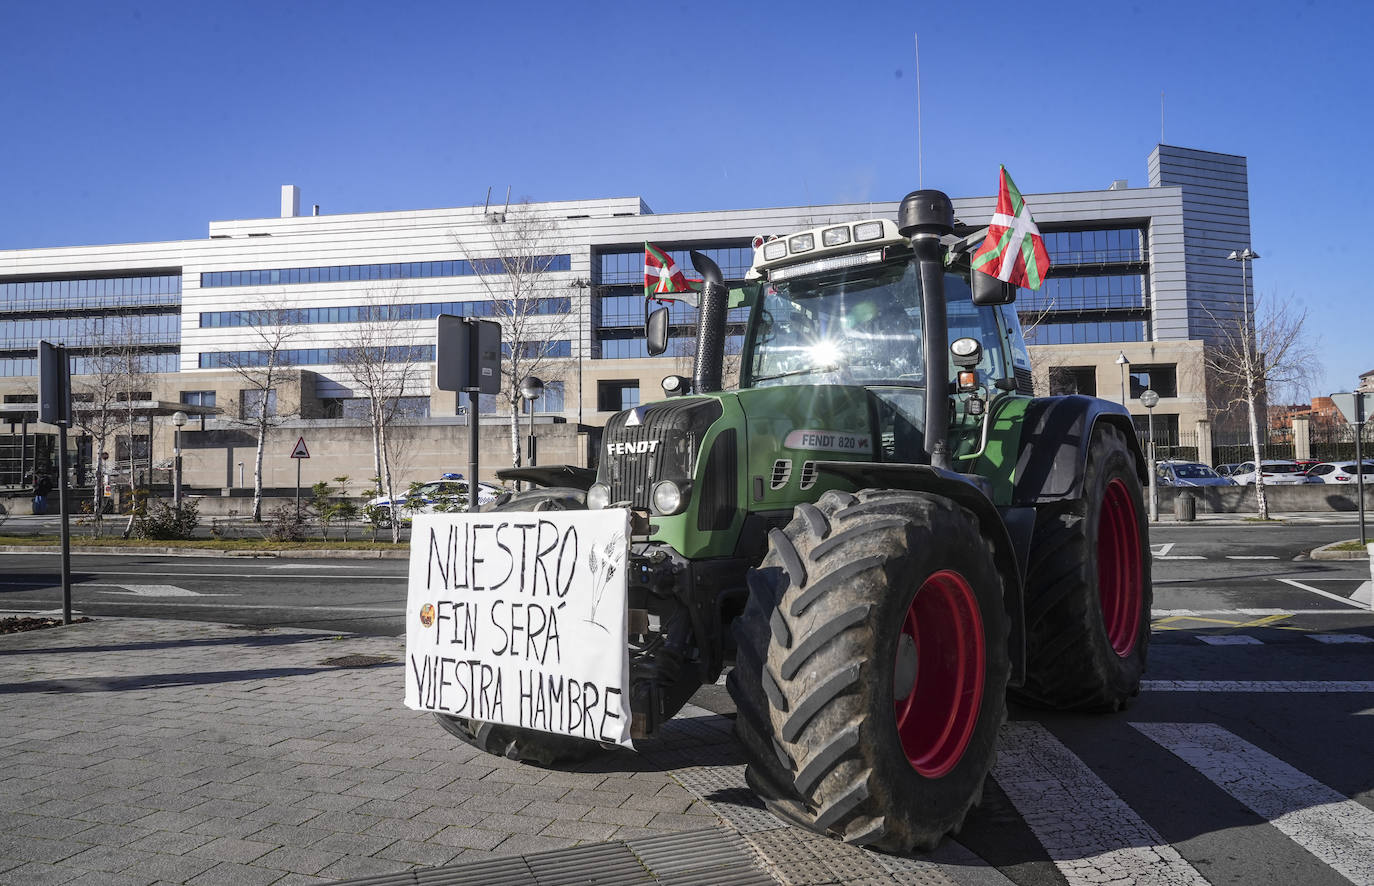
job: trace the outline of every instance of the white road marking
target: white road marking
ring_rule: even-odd
[[[1369,608],[1374,609],[1374,581],[1363,581],[1351,598],[1353,602],[1359,603]]]
[[[143,597],[204,597],[239,596],[235,594],[219,594],[198,592],[172,585],[111,584],[86,582],[79,586],[85,588],[116,588],[120,590],[105,591],[105,593],[125,594]]]
[[[1374,884],[1374,854],[1368,850],[1374,842],[1374,812],[1253,745],[1212,723],[1131,723],[1139,731],[1180,758],[1218,786],[1264,818],[1300,846],[1356,884]]]
[[[1110,882],[1129,882],[1135,884],[1206,884],[1202,875],[1111,789],[1042,725],[1031,722],[1012,722],[1003,727],[994,777],[1005,791],[1070,886],[1095,886]]]
[[[1141,691],[1160,692],[1252,693],[1374,693],[1374,681],[1234,681],[1212,680],[1146,680],[1141,683]]]
[[[1153,556],[1162,558],[1167,556],[1169,552],[1176,546],[1176,543],[1162,543],[1158,545],[1151,545],[1151,547],[1157,547],[1161,549],[1153,552]]]
[[[1333,594],[1292,579],[1277,579],[1281,582],[1297,588],[1303,590],[1358,608],[1368,608],[1362,604],[1354,601],[1349,598]]]
[[[1229,645],[1261,645],[1262,641],[1256,638],[1246,635],[1198,635],[1198,639],[1207,644],[1220,646]]]
[[[1276,560],[1280,558],[1275,555],[1227,555],[1226,559],[1235,560]]]
[[[1344,644],[1374,643],[1374,638],[1359,634],[1328,634],[1314,633],[1307,635],[1312,639],[1322,643],[1335,645]]]
[[[1152,609],[1152,618],[1185,617],[1208,617],[1240,614],[1250,616],[1293,615],[1299,614],[1306,615],[1353,615],[1362,614],[1353,609],[1305,609],[1301,610],[1283,609],[1244,608],[1240,609],[1213,609],[1205,610],[1183,609]]]

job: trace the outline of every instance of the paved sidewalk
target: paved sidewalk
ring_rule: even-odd
[[[547,770],[477,753],[401,702],[403,641],[283,629],[263,632],[189,622],[102,618],[92,623],[0,636],[0,884],[285,884],[320,883],[456,865],[482,877],[484,871],[524,871],[508,882],[575,882],[576,860],[633,852],[643,882],[760,882],[759,875],[789,884],[996,881],[1001,875],[951,843],[933,860],[880,856],[785,826],[761,809],[745,785],[728,718],[690,709],[640,753],[608,752],[570,771]],[[725,849],[717,876],[685,873],[680,859],[704,839]],[[516,866],[489,868],[497,858],[518,858]]]

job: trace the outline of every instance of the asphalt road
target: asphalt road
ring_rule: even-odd
[[[1355,535],[1353,525],[1163,525],[1151,533],[1155,596],[1150,668],[1141,694],[1123,714],[1091,715],[1047,713],[1013,705],[982,804],[937,856],[969,851],[992,868],[969,862],[967,881],[1041,886],[1098,882],[1104,868],[1123,882],[1374,883],[1374,689],[1374,626],[1367,561],[1312,561],[1308,549]],[[205,620],[257,626],[288,625],[379,635],[401,634],[406,561],[246,559],[73,555],[74,605],[79,613]],[[0,612],[53,611],[59,604],[56,554],[0,555]],[[704,687],[691,701],[697,707],[730,715],[734,708],[723,685]]]

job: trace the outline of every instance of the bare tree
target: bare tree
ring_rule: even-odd
[[[401,304],[396,304],[396,293],[372,293],[363,318],[345,339],[338,362],[352,378],[354,391],[365,398],[372,437],[374,471],[388,500],[395,501],[394,458],[405,440],[393,438],[391,431],[396,421],[411,416],[402,399],[423,381],[427,382],[427,365],[421,363],[424,347],[414,341],[418,333]],[[394,513],[390,528],[393,543],[400,542],[400,521]]]
[[[519,424],[521,403],[520,380],[536,374],[546,383],[561,381],[567,369],[563,344],[575,329],[560,260],[567,252],[556,218],[537,212],[527,202],[487,216],[485,235],[453,235],[461,256],[468,262],[490,301],[492,317],[501,324],[503,341],[508,348],[502,362],[502,396],[510,410],[510,446],[513,466],[521,464]]]
[[[1259,422],[1264,412],[1260,404],[1269,397],[1282,397],[1307,388],[1319,368],[1315,358],[1315,346],[1303,329],[1309,312],[1291,299],[1281,300],[1271,296],[1254,298],[1255,315],[1253,321],[1247,312],[1240,318],[1221,319],[1212,316],[1218,336],[1206,351],[1205,363],[1212,382],[1211,390],[1220,393],[1224,409],[1244,405],[1248,424],[1252,456],[1256,466],[1255,485],[1258,517],[1269,519],[1268,506],[1261,469],[1262,458]]]
[[[291,323],[291,311],[276,304],[247,312],[252,348],[224,355],[223,365],[236,373],[246,386],[242,393],[240,421],[256,432],[256,450],[254,464],[254,492],[252,515],[254,521],[261,521],[263,486],[263,462],[266,438],[269,430],[286,417],[278,412],[277,388],[285,379],[290,366],[286,351],[296,332]]]

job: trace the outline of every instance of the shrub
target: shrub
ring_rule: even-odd
[[[133,532],[138,538],[161,540],[187,539],[192,538],[199,521],[198,506],[194,500],[184,500],[180,506],[169,505],[159,499],[149,504],[142,504],[134,519]]]

